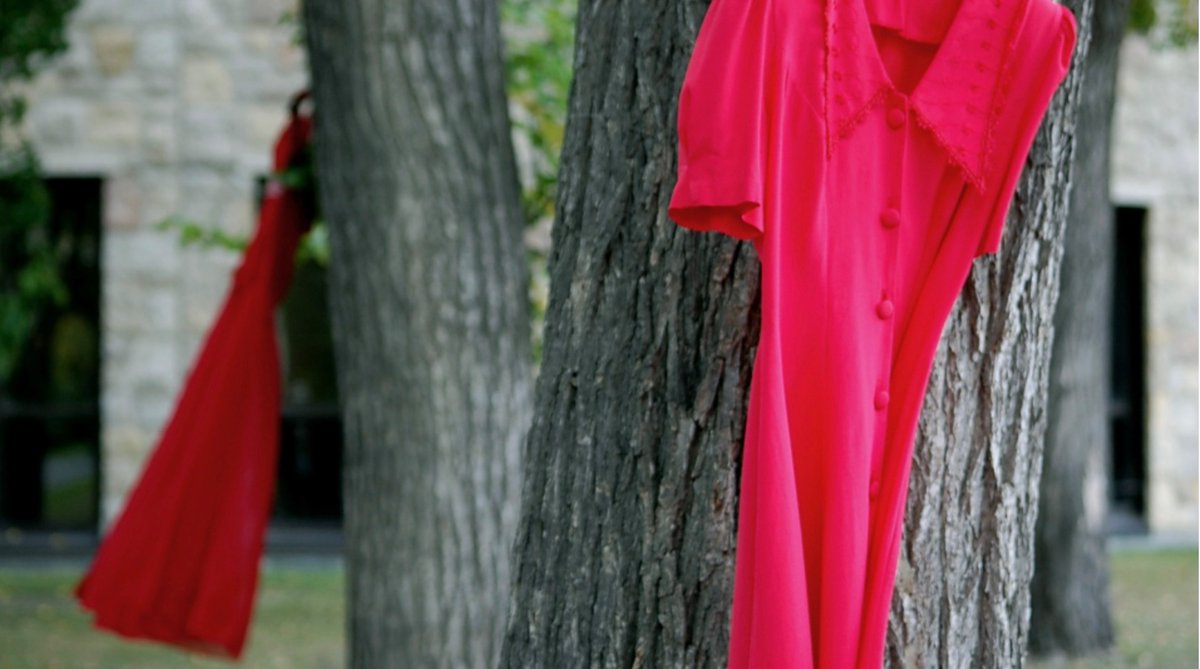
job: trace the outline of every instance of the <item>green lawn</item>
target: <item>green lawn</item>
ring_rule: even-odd
[[[69,595],[79,570],[58,568],[14,569],[0,567],[0,665],[8,669],[167,669],[179,667],[230,667],[230,663],[194,656],[152,643],[126,641],[92,628],[89,619]],[[1034,663],[1034,668],[1106,669],[1129,668],[1197,668],[1197,553],[1194,549],[1158,552],[1124,551],[1112,555],[1113,592],[1120,647],[1107,658],[1069,663]],[[343,575],[339,568],[294,566],[266,568],[243,666],[256,668],[334,668],[344,666]]]
[[[70,592],[81,571],[61,568],[13,569],[0,568],[0,666],[8,669],[168,669],[183,667],[231,667],[230,662],[187,654],[152,642],[126,640],[92,628],[90,616],[78,607]],[[340,568],[304,567],[266,568],[242,666],[257,668],[333,669],[344,666],[343,577]]]
[[[1154,552],[1126,550],[1111,554],[1112,592],[1118,647],[1106,657],[1068,662],[1039,662],[1031,664],[1034,669],[1197,669],[1198,664],[1197,550],[1167,550]]]

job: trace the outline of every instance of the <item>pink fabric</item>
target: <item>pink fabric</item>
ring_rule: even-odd
[[[915,431],[932,363],[944,324],[976,257],[996,251],[1014,186],[1053,93],[1066,75],[1075,41],[1075,20],[1068,10],[1046,0],[828,0],[824,3],[771,0],[713,0],[700,30],[678,103],[679,169],[668,215],[684,228],[721,233],[752,242],[762,262],[762,328],[755,364],[744,447],[729,668],[881,667],[899,547]]]

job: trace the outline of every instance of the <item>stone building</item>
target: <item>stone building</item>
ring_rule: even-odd
[[[1112,201],[1119,206],[1118,228],[1130,227],[1118,233],[1118,261],[1141,254],[1143,260],[1125,266],[1125,279],[1143,295],[1142,321],[1144,352],[1144,425],[1142,466],[1127,473],[1143,483],[1141,514],[1151,531],[1196,542],[1198,493],[1198,379],[1200,328],[1198,324],[1198,243],[1197,96],[1197,50],[1162,47],[1142,36],[1129,36],[1122,45],[1114,126]],[[1128,276],[1139,268],[1142,276]],[[1114,465],[1122,463],[1118,452]]]
[[[30,494],[49,496],[53,481],[91,475],[94,502],[89,534],[113,519],[168,417],[189,366],[222,301],[238,255],[219,249],[182,246],[177,232],[158,230],[158,221],[177,216],[246,237],[254,226],[258,181],[268,172],[270,148],[292,94],[306,85],[304,53],[297,43],[294,0],[83,0],[69,22],[69,51],[45,70],[29,88],[27,130],[50,178],[94,185],[100,239],[98,433],[85,467],[46,455],[31,475],[47,482]],[[1197,518],[1198,363],[1197,350],[1197,92],[1196,49],[1156,51],[1140,38],[1129,38],[1122,55],[1113,198],[1139,233],[1125,238],[1124,282],[1142,302],[1138,336],[1124,338],[1144,344],[1130,374],[1142,383],[1141,391],[1114,403],[1114,418],[1131,424],[1135,438],[1114,456],[1130,510],[1153,532],[1195,537]],[[1,503],[0,522],[10,547],[22,539],[14,524]],[[24,518],[24,526],[54,530],[58,527],[43,516]],[[337,468],[297,456],[295,468]]]
[[[101,242],[100,296],[101,350],[100,381],[99,516],[105,524],[115,515],[171,410],[184,377],[222,301],[238,256],[229,250],[181,245],[180,233],[155,227],[166,218],[176,217],[218,227],[243,238],[254,229],[258,180],[267,174],[274,137],[284,124],[288,99],[308,82],[292,0],[83,0],[69,20],[69,50],[41,73],[28,91],[27,134],[35,146],[45,172],[54,179],[99,180]]]

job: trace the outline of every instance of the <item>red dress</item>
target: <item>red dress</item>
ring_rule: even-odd
[[[901,533],[915,431],[933,359],[944,325],[976,257],[996,251],[1015,184],[1052,95],[1066,74],[1076,38],[1074,16],[1049,0],[824,0],[713,0],[702,24],[681,92],[678,111],[679,168],[668,214],[689,229],[718,232],[753,242],[762,264],[762,328],[754,366],[743,458],[729,664],[731,668],[881,667]]]
[[[229,294],[187,378],[173,413],[120,514],[102,541],[87,573],[74,589],[81,604],[95,613],[94,624],[126,637],[150,639],[209,654],[236,658],[241,656],[252,611],[265,530],[273,498],[280,423],[281,381],[274,322],[274,309],[288,291],[298,241],[311,224],[311,212],[302,196],[270,181],[256,233],[234,275]],[[275,169],[286,168],[308,143],[311,119],[295,116],[276,144]]]

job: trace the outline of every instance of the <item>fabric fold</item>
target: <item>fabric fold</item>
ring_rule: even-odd
[[[298,243],[312,224],[312,210],[303,194],[272,181],[267,188],[255,233],[234,275],[226,299],[188,374],[176,406],[120,512],[105,535],[85,575],[73,589],[81,605],[94,613],[93,625],[128,638],[152,640],[211,655],[237,659],[243,652],[252,613],[265,532],[273,501],[279,440],[281,384],[274,311],[286,292]],[[309,140],[311,119],[293,111],[292,117],[275,144],[274,170],[285,170],[302,157]]]

